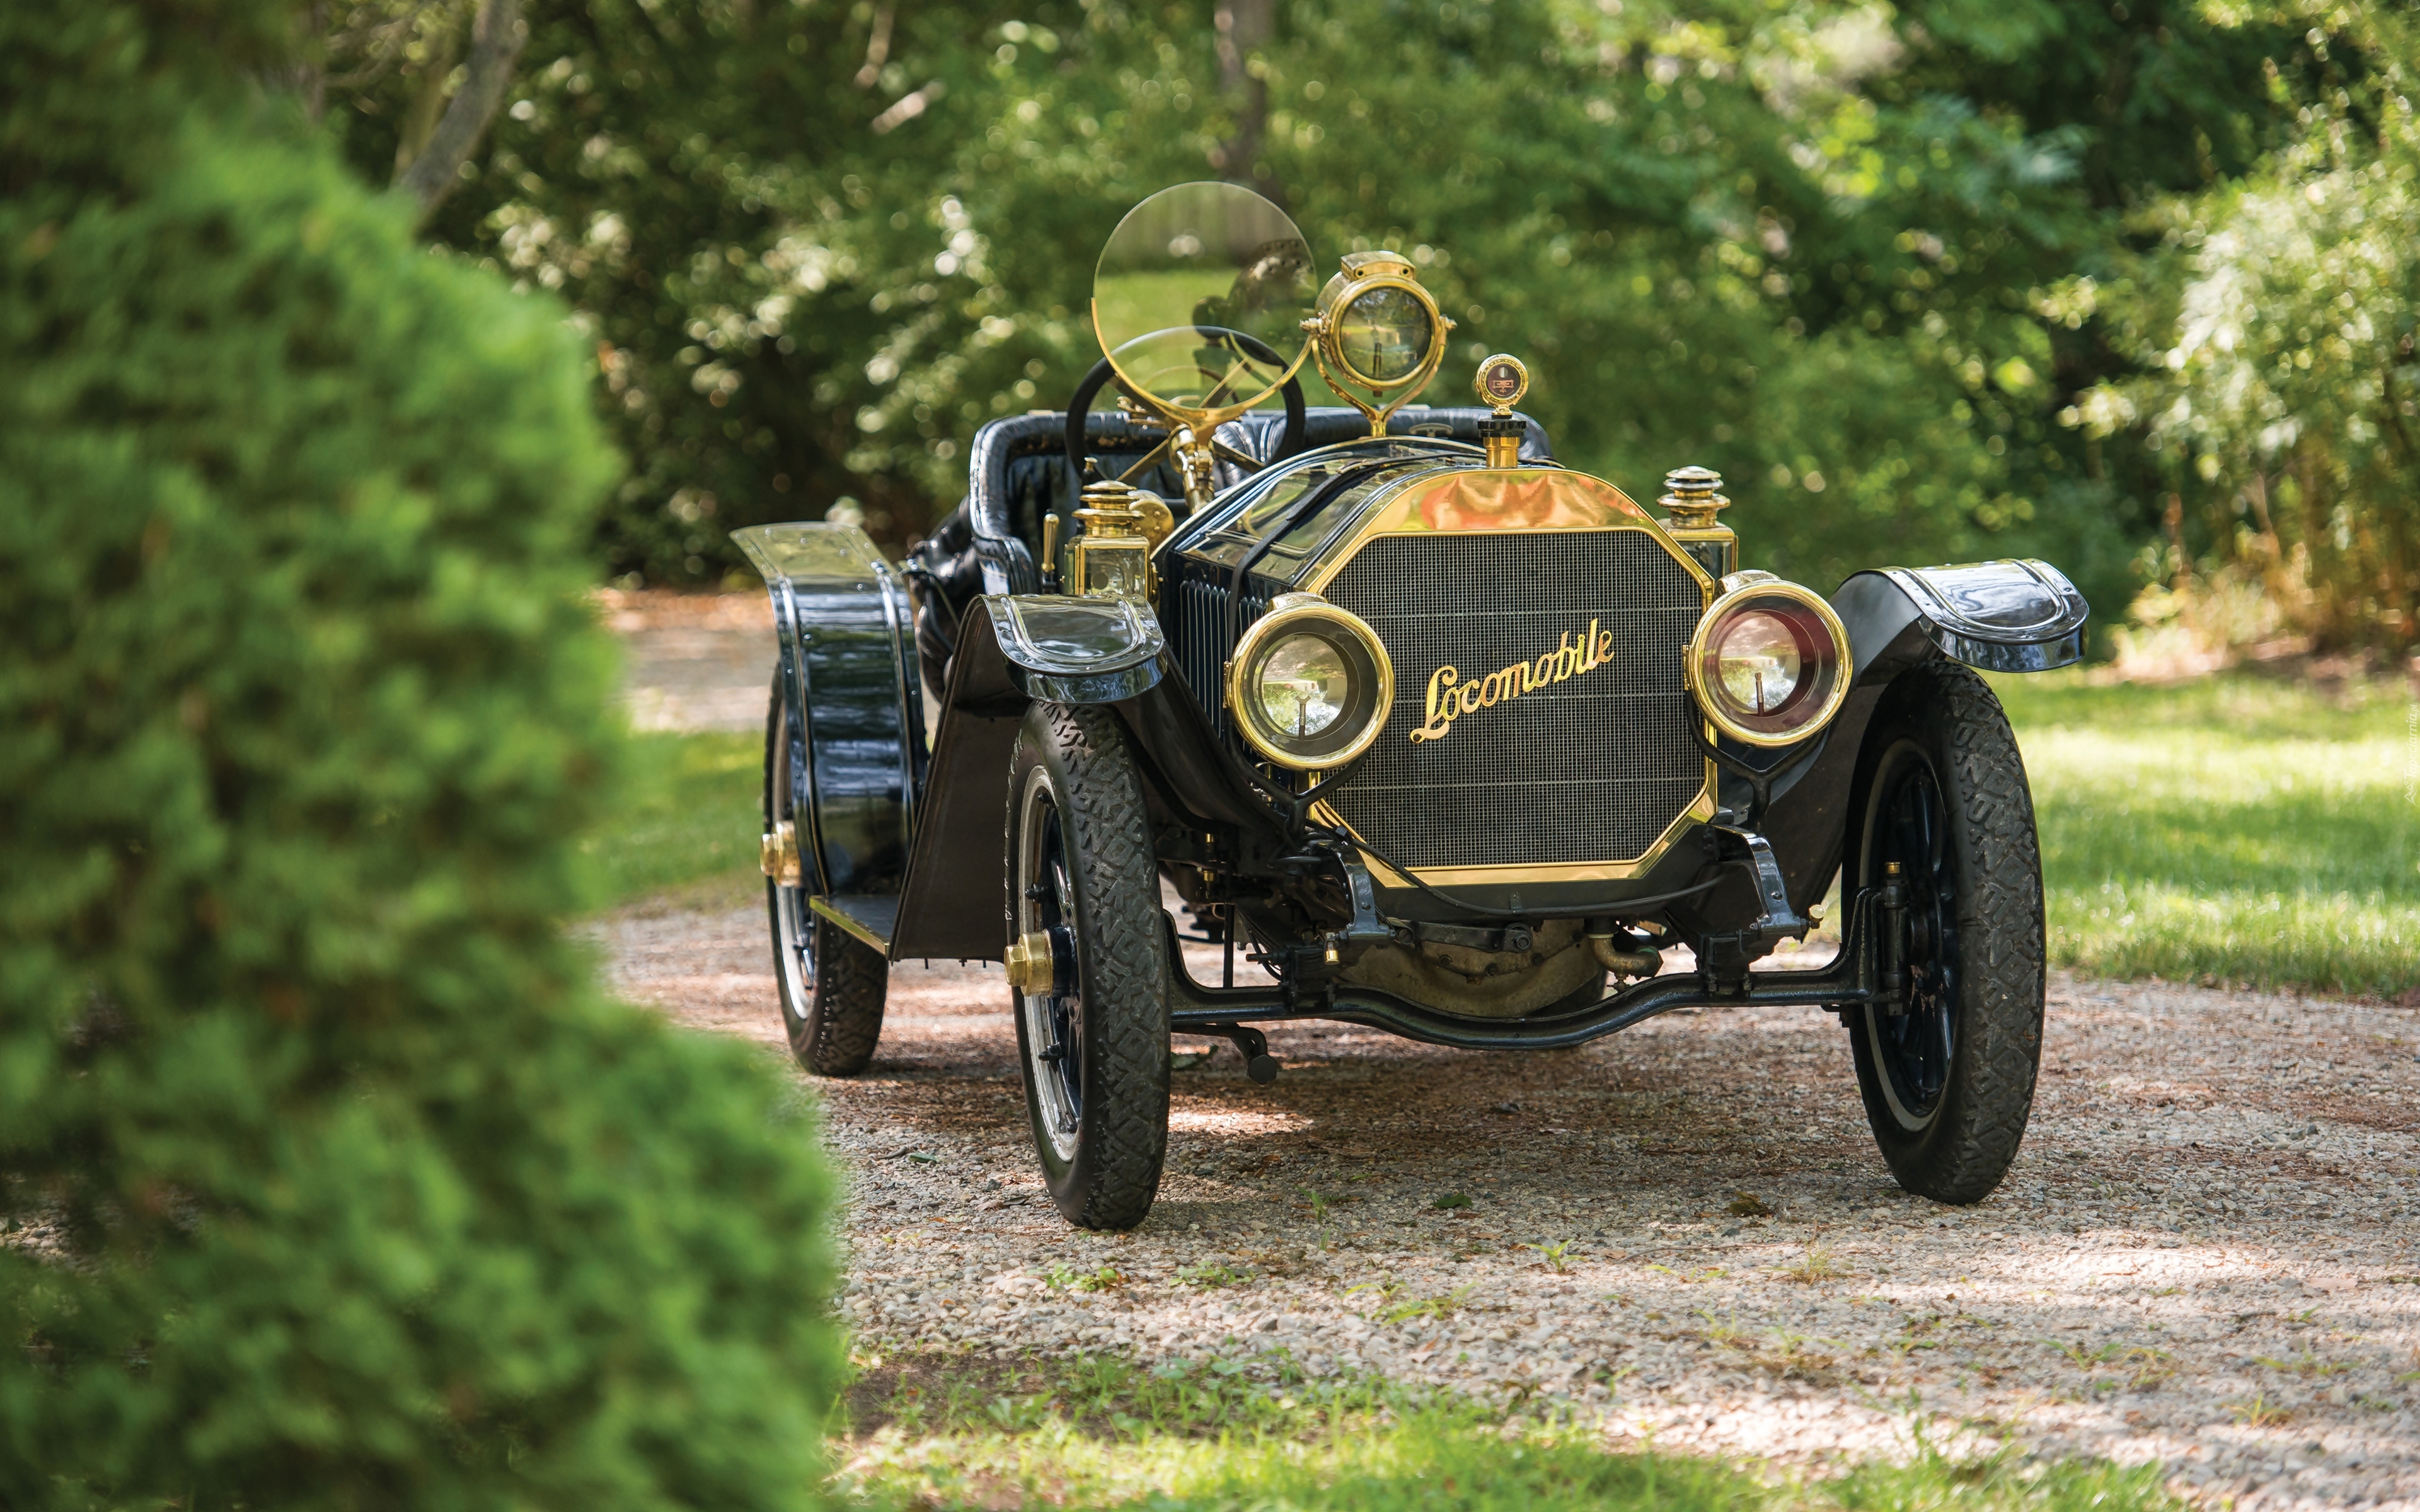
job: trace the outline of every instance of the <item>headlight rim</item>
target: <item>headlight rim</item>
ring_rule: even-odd
[[[1243,633],[1224,670],[1222,692],[1231,721],[1247,745],[1264,759],[1292,771],[1334,771],[1357,759],[1373,745],[1390,717],[1394,693],[1394,671],[1384,643],[1365,620],[1312,594],[1285,594]],[[1346,744],[1311,755],[1283,745],[1261,725],[1257,702],[1247,698],[1246,679],[1279,643],[1295,632],[1324,626],[1332,630],[1331,642],[1346,649],[1348,669],[1357,654],[1375,684],[1362,728]]]
[[[1377,394],[1386,394],[1433,376],[1443,359],[1441,349],[1446,344],[1442,312],[1433,295],[1413,278],[1383,273],[1366,274],[1339,297],[1326,317],[1326,327],[1320,334],[1330,343],[1329,356],[1346,378]],[[1343,354],[1342,331],[1347,312],[1362,300],[1389,290],[1406,293],[1428,318],[1429,333],[1419,358],[1404,376],[1391,379],[1380,379],[1364,374]]]
[[[1848,695],[1854,666],[1853,652],[1845,627],[1829,604],[1812,590],[1776,578],[1737,585],[1716,596],[1700,617],[1684,652],[1684,680],[1699,714],[1727,737],[1752,747],[1770,749],[1797,745],[1820,733],[1836,718]],[[1809,613],[1823,627],[1830,641],[1831,658],[1824,668],[1830,682],[1814,712],[1787,729],[1760,728],[1744,722],[1731,712],[1725,696],[1710,685],[1705,665],[1718,630],[1741,613],[1765,607],[1763,600],[1780,600],[1791,609]]]

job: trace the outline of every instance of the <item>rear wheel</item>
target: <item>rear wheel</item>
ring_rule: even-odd
[[[812,910],[809,887],[767,878],[777,989],[787,1041],[798,1063],[818,1075],[845,1076],[859,1073],[870,1063],[879,1036],[887,994],[888,964],[885,957]],[[767,833],[799,821],[791,775],[802,756],[801,743],[793,738],[777,673],[768,708],[764,810]]]
[[[1880,887],[1895,875],[1908,900],[1898,927],[1906,968],[1900,1012],[1866,1007],[1846,1014],[1862,1098],[1882,1153],[1901,1186],[1947,1204],[1977,1202],[1996,1187],[2016,1154],[2028,1120],[2039,1063],[2045,1003],[2044,918],[2035,820],[2022,758],[2005,716],[1987,684],[1963,666],[1940,661],[1902,676],[1878,713],[1861,766],[1859,814],[1852,854],[1854,887]]]
[[[1012,989],[1032,1128],[1048,1191],[1068,1221],[1088,1228],[1129,1228],[1141,1222],[1156,1197],[1167,1144],[1170,1065],[1167,947],[1142,787],[1122,727],[1107,709],[1036,703],[1026,717],[1012,760],[1007,836],[1008,933],[1013,946]]]

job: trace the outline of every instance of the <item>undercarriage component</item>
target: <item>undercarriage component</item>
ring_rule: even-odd
[[[1639,981],[1585,1007],[1517,1018],[1491,1019],[1439,1011],[1391,994],[1346,984],[1316,1003],[1297,1003],[1280,990],[1264,986],[1223,990],[1201,985],[1179,966],[1170,977],[1172,1032],[1226,1035],[1233,1026],[1314,1019],[1356,1024],[1431,1043],[1467,1049],[1551,1049],[1581,1044],[1679,1009],[1732,1006],[1862,1007],[1876,1000],[1880,969],[1877,933],[1879,888],[1868,888],[1846,908],[1847,931],[1841,951],[1830,965],[1817,970],[1744,972],[1736,983],[1717,988],[1701,973],[1668,973]]]
[[[1592,953],[1579,919],[1557,919],[1498,931],[1457,930],[1454,933],[1493,938],[1494,948],[1434,939],[1428,927],[1417,926],[1413,941],[1372,947],[1343,975],[1343,983],[1384,992],[1444,1012],[1487,1018],[1518,1018],[1559,1003],[1583,987],[1601,981],[1606,968]],[[1524,942],[1521,948],[1510,949],[1508,936]]]
[[[1274,1083],[1281,1070],[1280,1063],[1268,1052],[1266,1037],[1262,1031],[1245,1025],[1204,1023],[1176,1027],[1171,1032],[1228,1039],[1235,1046],[1245,1062],[1248,1077],[1257,1085],[1266,1086]]]
[[[1717,823],[1705,830],[1720,859],[1743,863],[1754,885],[1759,909],[1758,918],[1739,931],[1709,936],[1700,942],[1700,968],[1713,991],[1731,991],[1746,976],[1750,964],[1767,954],[1783,938],[1804,936],[1813,922],[1798,915],[1790,902],[1782,873],[1766,838],[1761,833]]]
[[[1661,952],[1649,941],[1617,929],[1610,920],[1591,920],[1586,938],[1594,958],[1605,970],[1625,977],[1641,978],[1656,975],[1661,965]]]

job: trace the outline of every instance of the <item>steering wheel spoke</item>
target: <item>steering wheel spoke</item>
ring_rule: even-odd
[[[1089,371],[1070,399],[1066,413],[1064,452],[1075,476],[1079,480],[1092,455],[1089,418],[1090,408],[1103,387],[1114,380],[1114,369],[1105,356]],[[1307,410],[1299,378],[1290,378],[1280,390],[1287,420],[1280,443],[1266,464],[1212,439],[1214,455],[1253,471],[1287,458],[1305,449],[1308,442]],[[1119,481],[1129,481],[1157,463],[1168,450],[1173,436],[1172,428],[1141,460],[1122,471]],[[1273,355],[1252,359],[1264,363],[1275,360]],[[1222,384],[1233,380],[1231,373]]]

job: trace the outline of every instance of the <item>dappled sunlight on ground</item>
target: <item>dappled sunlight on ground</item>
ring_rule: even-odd
[[[1169,1172],[1152,1219],[1129,1236],[1072,1231],[1040,1192],[999,968],[954,964],[895,968],[882,1048],[864,1077],[816,1084],[852,1186],[850,1314],[867,1349],[918,1351],[1120,1350],[1142,1359],[1283,1350],[1318,1369],[1370,1368],[1484,1394],[1563,1396],[1619,1439],[1804,1458],[1902,1445],[1912,1424],[2173,1466],[2181,1487],[2275,1504],[2420,1499],[2420,1015],[2374,1004],[2058,979],[2033,1132],[2008,1182],[1974,1209],[1942,1209],[1900,1192],[1871,1149],[1839,1028],[1811,1010],[1680,1012],[1576,1051],[1490,1056],[1417,1045],[1345,1025],[1277,1026],[1270,1040],[1286,1071],[1270,1088],[1249,1083],[1232,1048],[1176,1074]],[[601,921],[619,990],[687,1024],[781,1045],[761,907]],[[1094,1292],[1064,1282],[1107,1264],[1118,1279]],[[1194,950],[1196,976],[1215,977],[1216,953]]]

